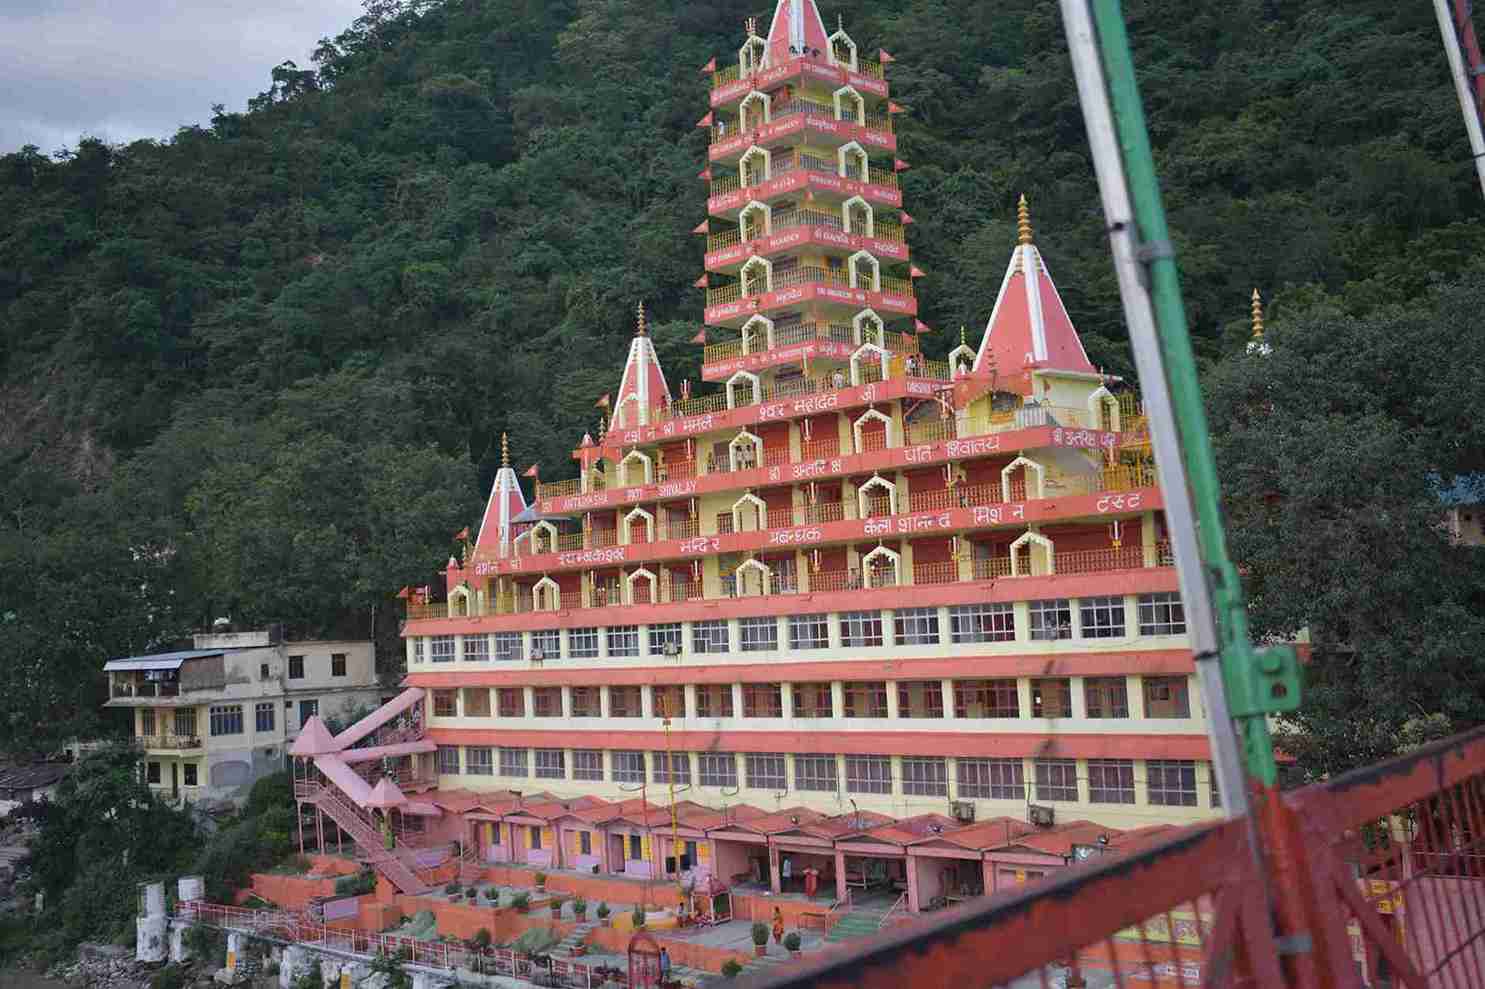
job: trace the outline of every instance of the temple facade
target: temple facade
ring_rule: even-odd
[[[407,691],[394,706],[338,740],[307,731],[299,745],[302,797],[406,833],[458,836],[474,858],[646,876],[696,870],[788,888],[791,854],[806,855],[842,891],[883,871],[899,882],[915,855],[974,863],[913,893],[913,907],[938,894],[1024,880],[1030,847],[1056,847],[1054,865],[1130,833],[1218,814],[1204,718],[1144,419],[1137,397],[1090,362],[1041,254],[1024,196],[998,297],[986,301],[984,330],[937,361],[923,356],[903,204],[885,55],[868,61],[845,30],[827,31],[813,0],[780,0],[766,37],[751,23],[733,64],[715,71],[710,97],[707,223],[704,385],[670,381],[661,366],[642,309],[601,428],[575,446],[576,478],[524,487],[506,457],[476,536],[437,592],[412,596],[405,627]],[[402,786],[395,794],[372,792],[378,764]]]

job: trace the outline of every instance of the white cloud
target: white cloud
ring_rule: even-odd
[[[240,111],[251,97],[269,87],[271,67],[289,58],[306,68],[319,39],[343,31],[361,12],[360,0],[319,0],[309,4],[285,0],[154,0],[6,0],[0,7],[0,154],[31,142],[47,153],[89,134],[115,141],[169,137],[179,126],[207,122],[214,102]]]

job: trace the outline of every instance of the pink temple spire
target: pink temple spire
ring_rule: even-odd
[[[814,55],[817,51],[820,57],[824,57],[829,45],[827,33],[815,0],[779,0],[768,35],[768,65],[778,65],[801,55]]]

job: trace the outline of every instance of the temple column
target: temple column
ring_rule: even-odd
[[[834,853],[835,863],[836,897],[837,901],[843,901],[847,898],[849,891],[846,878],[845,852],[838,850]]]
[[[907,855],[906,860],[907,906],[909,912],[915,914],[919,912],[918,872],[918,860],[917,856]]]

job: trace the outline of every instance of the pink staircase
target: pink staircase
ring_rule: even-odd
[[[380,872],[403,893],[417,894],[426,893],[429,889],[396,852],[385,848],[383,836],[370,821],[368,815],[332,787],[323,785],[303,799],[322,811],[355,841],[365,860]]]

